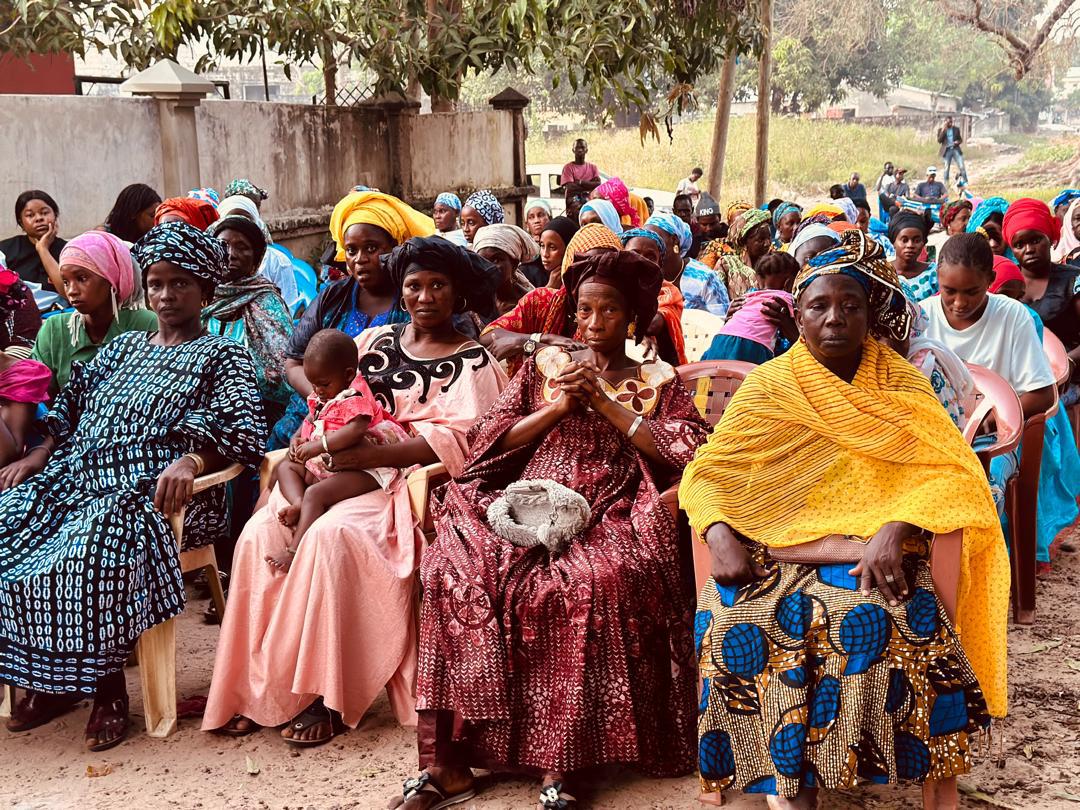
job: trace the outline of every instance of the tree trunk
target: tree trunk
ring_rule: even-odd
[[[723,63],[712,142],[707,188],[714,198],[719,199],[722,185],[728,132],[734,85],[735,67],[735,54],[730,54]]]
[[[442,28],[441,22],[436,15],[436,9],[440,0],[426,0],[426,7],[428,22],[428,39],[430,43],[436,40]],[[454,112],[457,104],[451,99],[436,95],[431,97],[431,112]],[[442,0],[445,11],[450,14],[458,14],[461,9],[461,0]],[[454,78],[460,80],[460,74]]]
[[[760,0],[760,21],[762,40],[762,51],[759,63],[757,112],[756,117],[756,148],[754,194],[755,204],[759,206],[764,203],[767,184],[768,162],[768,139],[770,112],[771,52],[772,0]]]
[[[337,84],[336,79],[338,69],[333,49],[333,44],[325,40],[320,47],[325,96],[324,105],[329,106],[337,106]]]

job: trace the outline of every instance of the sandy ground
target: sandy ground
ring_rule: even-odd
[[[182,720],[180,731],[166,740],[150,739],[139,726],[120,747],[96,756],[85,751],[82,740],[88,705],[49,726],[21,734],[0,734],[0,806],[20,808],[270,808],[380,808],[415,768],[414,732],[396,725],[385,696],[377,702],[359,728],[318,749],[298,752],[283,744],[274,730],[265,730],[245,739],[226,739],[199,731],[197,720]],[[1032,628],[1012,627],[1010,636],[1011,715],[1004,728],[1001,759],[996,748],[962,781],[965,788],[981,791],[983,799],[965,795],[963,807],[1072,808],[1080,801],[1080,552],[1080,528],[1071,529],[1054,571],[1040,582],[1038,623]],[[647,780],[626,772],[605,773],[583,803],[584,807],[698,808],[696,779]],[[198,621],[204,603],[193,600],[179,627],[178,682],[180,695],[206,694],[218,630]],[[919,806],[918,789],[913,787],[885,787],[827,796],[823,808],[906,808]],[[490,777],[484,780],[482,794],[462,808],[529,808],[535,800],[536,785],[524,780]],[[136,669],[128,672],[133,714],[142,712]],[[759,797],[735,797],[726,806],[741,808],[765,807]]]

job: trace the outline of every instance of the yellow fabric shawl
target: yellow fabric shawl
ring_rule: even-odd
[[[981,464],[939,403],[925,377],[893,351],[868,338],[855,379],[849,385],[817,363],[802,340],[783,355],[755,370],[737,391],[710,439],[683,473],[679,500],[699,534],[716,522],[724,522],[756,542],[772,547],[791,546],[834,533],[870,537],[886,522],[905,521],[936,533],[965,529],[956,628],[994,717],[1006,714],[1006,639],[1010,568],[997,514]]]

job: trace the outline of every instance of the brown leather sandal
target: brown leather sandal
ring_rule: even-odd
[[[6,725],[7,730],[11,732],[23,732],[42,726],[75,709],[86,697],[79,693],[52,694],[27,690],[23,698],[16,705]]]
[[[97,752],[108,750],[118,745],[127,738],[131,726],[129,712],[129,699],[125,696],[106,703],[95,703],[88,723],[85,730],[88,751]],[[106,742],[91,745],[89,741],[93,739],[98,739],[98,734],[104,730],[115,728],[119,725],[119,732],[116,737]]]

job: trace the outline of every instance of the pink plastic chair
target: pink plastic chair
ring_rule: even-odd
[[[1060,389],[1069,381],[1070,365],[1068,355],[1064,345],[1058,337],[1048,329],[1044,329],[1043,338],[1043,348],[1048,359],[1057,384]]]

